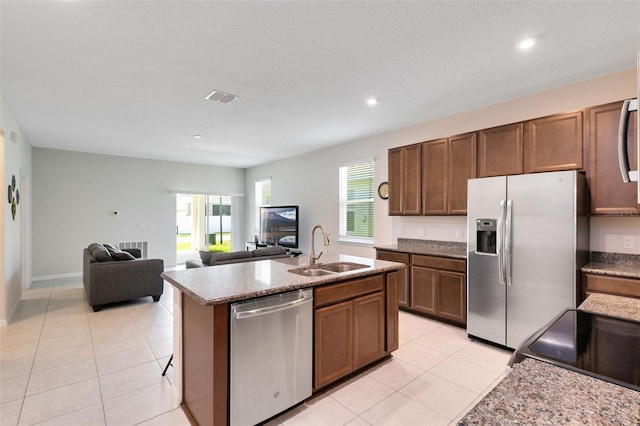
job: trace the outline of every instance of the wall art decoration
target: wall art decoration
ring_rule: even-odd
[[[12,218],[15,222],[15,218],[20,198],[19,191],[16,186],[16,182],[15,175],[12,175],[11,183],[8,187],[8,201],[11,206]]]

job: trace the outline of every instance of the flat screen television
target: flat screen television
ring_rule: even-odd
[[[270,206],[266,207],[260,207],[260,242],[269,245],[276,245],[291,248],[298,248],[298,206]]]

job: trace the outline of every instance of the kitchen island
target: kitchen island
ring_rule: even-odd
[[[612,383],[538,360],[529,358],[515,365],[512,371],[459,422],[460,425],[505,424],[537,424],[554,425],[559,424],[636,425],[640,424],[640,392]],[[636,321],[640,318],[640,299],[601,294],[592,294],[578,309]]]
[[[343,255],[327,255],[322,258],[323,264],[340,262],[363,265],[360,269],[309,276],[295,274],[289,270],[304,268],[308,259],[299,257],[260,261],[168,272],[163,273],[162,277],[174,286],[181,296],[179,309],[174,309],[174,322],[179,324],[178,349],[175,366],[182,397],[183,410],[195,425],[224,425],[229,423],[229,372],[230,304],[236,302],[302,289],[312,288],[314,293],[313,368],[313,395],[318,394],[338,382],[390,355],[398,346],[398,311],[397,286],[403,279],[405,264]]]

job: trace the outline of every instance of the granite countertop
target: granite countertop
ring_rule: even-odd
[[[513,366],[513,370],[483,399],[460,421],[458,425],[493,424],[519,424],[552,425],[564,424],[579,425],[636,425],[640,423],[640,393],[633,390],[533,359],[528,359]]]
[[[438,256],[465,260],[467,257],[467,247],[466,243],[429,240],[407,239],[398,238],[398,244],[374,246],[375,249],[393,251],[405,253]]]
[[[596,252],[591,252],[591,261],[580,269],[585,273],[624,278],[640,279],[640,255],[616,253]]]
[[[175,287],[202,305],[215,305],[229,303],[277,293],[309,287],[405,268],[406,264],[346,255],[329,255],[325,254],[318,263],[343,262],[351,262],[367,265],[366,268],[345,272],[309,277],[287,272],[291,269],[308,266],[308,257],[297,257],[256,261],[174,271],[167,271],[160,275]]]
[[[460,421],[458,425],[491,424],[533,424],[554,425],[559,424],[636,425],[640,424],[640,392],[538,360],[528,358],[522,362],[514,365],[509,374]],[[601,294],[591,294],[578,309],[640,321],[640,299]]]
[[[640,299],[604,294],[594,293],[589,295],[585,301],[580,305],[578,309],[592,312],[600,314],[613,316],[638,321],[640,321]]]

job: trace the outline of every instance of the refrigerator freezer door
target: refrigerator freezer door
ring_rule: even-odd
[[[468,181],[468,214],[467,218],[468,256],[467,292],[468,296],[467,325],[467,334],[505,345],[506,293],[506,286],[500,283],[500,268],[499,255],[478,253],[477,224],[477,219],[493,219],[497,220],[501,218],[501,202],[506,199],[506,177],[491,177],[490,178],[472,179]],[[499,222],[497,226],[499,230],[505,223]],[[498,240],[503,232],[498,231]]]
[[[509,176],[507,182],[507,195],[512,204],[511,260],[512,272],[511,285],[507,285],[507,331],[506,346],[516,348],[528,337],[543,326],[566,308],[575,308],[576,292],[576,171],[567,171],[527,175]]]

